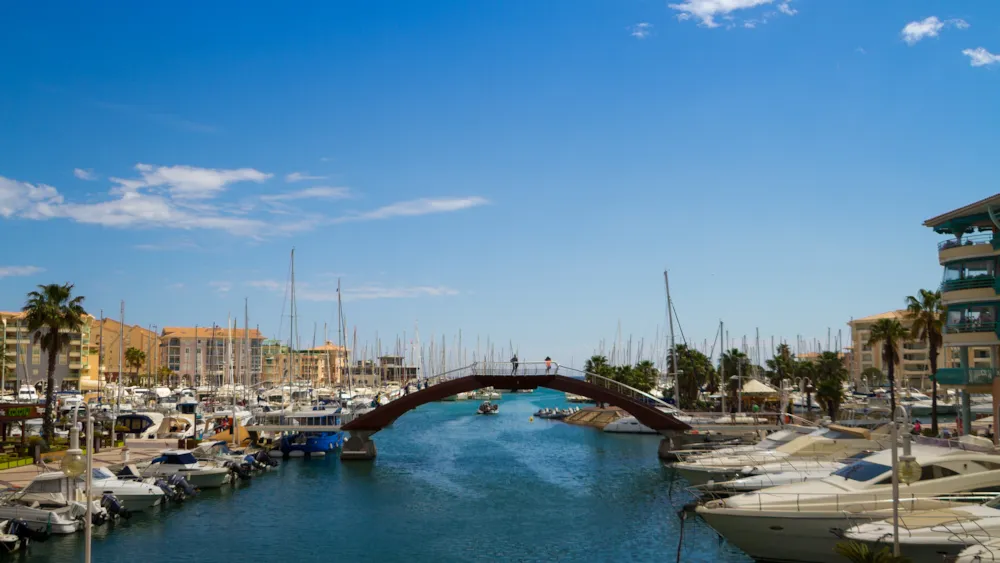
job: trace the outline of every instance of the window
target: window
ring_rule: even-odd
[[[936,465],[932,465],[928,466],[923,466],[920,480],[923,481],[958,475],[957,472],[947,468]]]
[[[41,363],[40,354],[41,350],[41,346],[37,344],[33,344],[31,348],[31,365],[40,365]]]
[[[68,361],[69,354],[68,350],[63,353],[58,354],[58,363],[61,365],[66,365]]]
[[[840,469],[833,473],[832,475],[860,482],[868,481],[886,473],[892,470],[889,466],[862,460]]]

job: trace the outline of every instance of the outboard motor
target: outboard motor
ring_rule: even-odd
[[[187,497],[193,496],[196,494],[196,490],[183,476],[175,474],[169,477],[168,483],[173,487],[182,492]]]
[[[36,531],[31,529],[24,520],[16,519],[10,521],[7,531],[8,534],[14,535],[20,538],[22,546],[23,547],[32,541],[43,542],[47,541],[50,537],[50,533],[43,531]]]
[[[154,482],[155,486],[159,487],[164,493],[167,500],[171,502],[182,502],[185,498],[185,494],[180,490],[176,488],[162,478],[157,478]]]
[[[269,467],[278,467],[278,461],[273,459],[265,450],[259,450],[254,456],[257,462]]]
[[[111,493],[106,493],[102,496],[101,505],[111,517],[119,517],[125,519],[129,519],[131,515],[130,511],[125,508],[124,504]]]
[[[252,477],[249,469],[243,465],[230,461],[225,464],[235,476],[244,481],[249,481]]]

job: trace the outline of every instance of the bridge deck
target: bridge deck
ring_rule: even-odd
[[[343,425],[342,430],[377,432],[405,413],[427,403],[440,400],[456,394],[486,387],[501,389],[532,389],[543,387],[574,394],[587,396],[595,400],[617,406],[634,416],[643,424],[661,433],[688,430],[690,426],[658,408],[667,405],[663,401],[643,392],[606,378],[540,362],[526,362],[517,366],[516,375],[511,364],[475,364],[426,380],[425,387],[418,391],[407,394]],[[578,374],[577,377],[558,375],[559,371]]]

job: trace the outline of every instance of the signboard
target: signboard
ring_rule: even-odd
[[[42,417],[44,414],[44,406],[35,404],[5,404],[0,406],[0,422],[6,422],[21,421],[29,419]]]

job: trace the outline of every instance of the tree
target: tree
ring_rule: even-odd
[[[723,352],[720,356],[719,365],[719,372],[725,374],[725,378],[729,381],[724,381],[722,386],[734,405],[737,400],[739,385],[739,374],[748,375],[745,371],[748,364],[748,358],[746,354],[735,348]]]
[[[898,346],[909,337],[909,331],[896,319],[885,318],[877,321],[871,326],[868,345],[873,347],[882,344],[882,354],[883,364],[887,366],[888,378],[890,389],[890,406],[892,419],[895,420],[895,408],[896,404],[894,368],[899,362]]]
[[[169,367],[165,366],[160,366],[157,371],[157,383],[162,385],[165,382],[169,382],[171,377],[174,373]]]
[[[794,366],[794,373],[796,380],[802,380],[802,384],[804,385],[805,399],[804,405],[806,413],[811,413],[812,407],[812,391],[810,385],[814,390],[819,381],[819,372],[818,365],[810,361],[797,361]],[[805,381],[808,380],[808,385]]]
[[[668,369],[670,373],[676,373],[679,381],[680,408],[690,408],[696,405],[700,388],[704,384],[715,379],[715,370],[709,358],[704,354],[683,344],[675,346],[674,354],[668,356]],[[676,357],[676,367],[673,365]]]
[[[603,376],[606,377],[610,377],[612,369],[606,357],[602,355],[595,355],[585,361],[584,370],[585,372]]]
[[[767,374],[772,384],[779,386],[782,379],[789,378],[794,375],[797,361],[788,344],[782,343],[776,347],[775,354],[772,359],[766,360]]]
[[[133,385],[137,384],[139,368],[143,365],[146,359],[146,355],[144,351],[133,347],[130,347],[125,350],[124,356],[126,365],[132,368],[134,372],[133,374],[132,381]]]
[[[910,296],[906,297],[907,307],[907,316],[911,323],[911,330],[915,338],[928,345],[932,387],[931,429],[934,436],[938,434],[937,399],[937,384],[936,375],[938,367],[938,350],[942,345],[943,335],[943,328],[945,324],[946,311],[942,305],[940,291],[932,291],[921,289],[918,297]]]
[[[859,542],[851,541],[839,542],[834,548],[837,554],[842,556],[852,563],[911,563],[911,559],[900,555],[893,555],[888,546],[884,547],[875,552],[869,545]]]
[[[815,373],[818,380],[816,387],[816,398],[826,409],[831,420],[836,420],[836,414],[845,398],[843,384],[849,374],[839,354],[829,351],[821,353],[815,364]]]
[[[47,375],[46,398],[42,434],[47,442],[51,442],[53,435],[54,376],[58,355],[70,342],[70,333],[81,331],[86,313],[82,305],[84,296],[73,297],[72,292],[74,284],[60,284],[38,285],[39,291],[32,291],[27,294],[27,302],[22,309],[25,313],[29,332],[33,333],[33,343],[42,347],[47,353]]]
[[[630,385],[647,393],[656,386],[659,374],[653,362],[649,360],[644,360],[637,363],[632,371],[633,377],[633,384]]]

